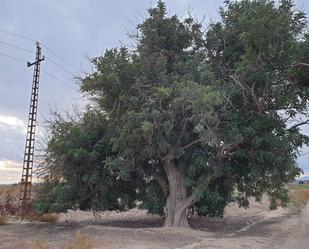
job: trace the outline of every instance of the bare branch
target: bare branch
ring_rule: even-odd
[[[309,67],[309,64],[307,63],[298,63],[294,66],[302,66]]]
[[[188,144],[181,147],[181,149],[186,149],[194,145],[195,144],[199,143],[201,141],[197,140],[195,140],[193,141]]]

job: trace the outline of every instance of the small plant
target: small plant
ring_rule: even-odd
[[[33,249],[49,249],[40,241],[36,241],[35,240]]]
[[[80,231],[77,231],[76,233],[74,242],[70,245],[69,245],[67,249],[92,249],[92,242],[90,238],[86,235],[85,234],[81,234]]]
[[[0,225],[4,225],[7,224],[7,219],[4,215],[0,215]]]
[[[41,214],[43,215],[39,216],[38,220],[42,222],[55,223],[57,223],[59,216],[57,213],[48,213],[44,214]]]

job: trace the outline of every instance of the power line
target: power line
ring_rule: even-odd
[[[5,42],[0,40],[0,43],[10,47],[22,50],[33,54],[35,52],[29,49],[17,46],[10,43]]]
[[[45,73],[49,76],[53,78],[61,83],[66,86],[72,89],[77,92],[79,92],[79,91],[70,85],[65,82],[61,80],[57,77],[54,75],[43,69],[40,70]],[[26,60],[13,56],[1,53],[0,52],[0,56],[7,57],[5,58],[13,59],[20,62],[27,63],[27,60]]]
[[[0,53],[0,57],[1,56],[12,59],[19,61],[26,62],[27,64],[27,60],[26,60],[13,56],[2,53]]]
[[[73,87],[65,82],[61,80],[57,77],[51,73],[50,73],[47,71],[43,69],[40,70],[45,73],[49,76],[58,81],[64,85],[72,89],[77,92],[79,91]]]
[[[53,54],[61,60],[68,65],[73,69],[78,72],[80,72],[80,70],[65,59],[57,53],[45,45],[43,44],[42,46],[51,53]]]
[[[50,48],[43,44],[40,45],[43,47],[59,59],[68,65],[73,69],[78,72],[80,72],[80,70],[71,63],[61,56],[56,52]],[[1,32],[12,35],[16,37],[18,37],[27,40],[36,42],[36,40],[30,37],[16,33],[2,29],[0,29],[0,33]]]
[[[32,54],[34,52],[29,49],[17,46],[13,44],[5,42],[0,40],[0,44],[3,44],[7,46],[21,50],[28,52]],[[45,59],[47,59],[54,64],[63,70],[67,73],[74,77],[76,76],[70,71],[63,66],[59,64],[55,61],[49,57],[47,58]]]
[[[0,32],[1,32],[15,36],[23,39],[36,42],[36,40],[26,36],[19,34],[9,31],[1,29],[0,28]]]
[[[74,77],[76,77],[72,72],[68,70],[64,67],[53,60],[49,57],[46,57],[47,61],[48,60],[60,68],[67,73]]]

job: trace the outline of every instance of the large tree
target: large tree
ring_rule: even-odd
[[[298,118],[307,118],[309,57],[308,37],[304,32],[306,22],[304,13],[295,11],[292,1],[283,0],[278,4],[267,0],[244,1],[226,1],[226,7],[220,11],[221,20],[210,26],[206,33],[202,31],[202,26],[190,17],[182,21],[176,16],[167,16],[165,3],[159,1],[157,6],[149,10],[149,17],[137,27],[137,34],[133,36],[136,46],[134,50],[124,47],[108,50],[103,56],[92,59],[96,71],[82,80],[81,89],[90,96],[104,123],[105,137],[109,142],[112,152],[107,161],[110,170],[122,173],[120,177],[126,179],[132,174],[136,175],[137,196],[129,195],[142,201],[142,207],[157,213],[165,213],[165,226],[188,226],[188,212],[200,215],[222,215],[225,206],[232,201],[236,201],[243,207],[248,207],[248,198],[253,196],[259,199],[265,192],[270,196],[272,207],[287,201],[286,183],[294,179],[301,171],[295,162],[299,150],[309,139],[301,134],[300,126],[309,123],[307,119],[297,122]]]

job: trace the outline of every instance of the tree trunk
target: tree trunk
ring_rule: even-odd
[[[187,197],[187,194],[185,182],[185,177],[183,169],[175,164],[173,157],[164,160],[164,166],[166,174],[168,179],[169,189],[169,194],[166,202],[165,211],[165,227],[189,227],[188,219],[187,214],[187,210],[190,205],[192,205],[193,200]]]

